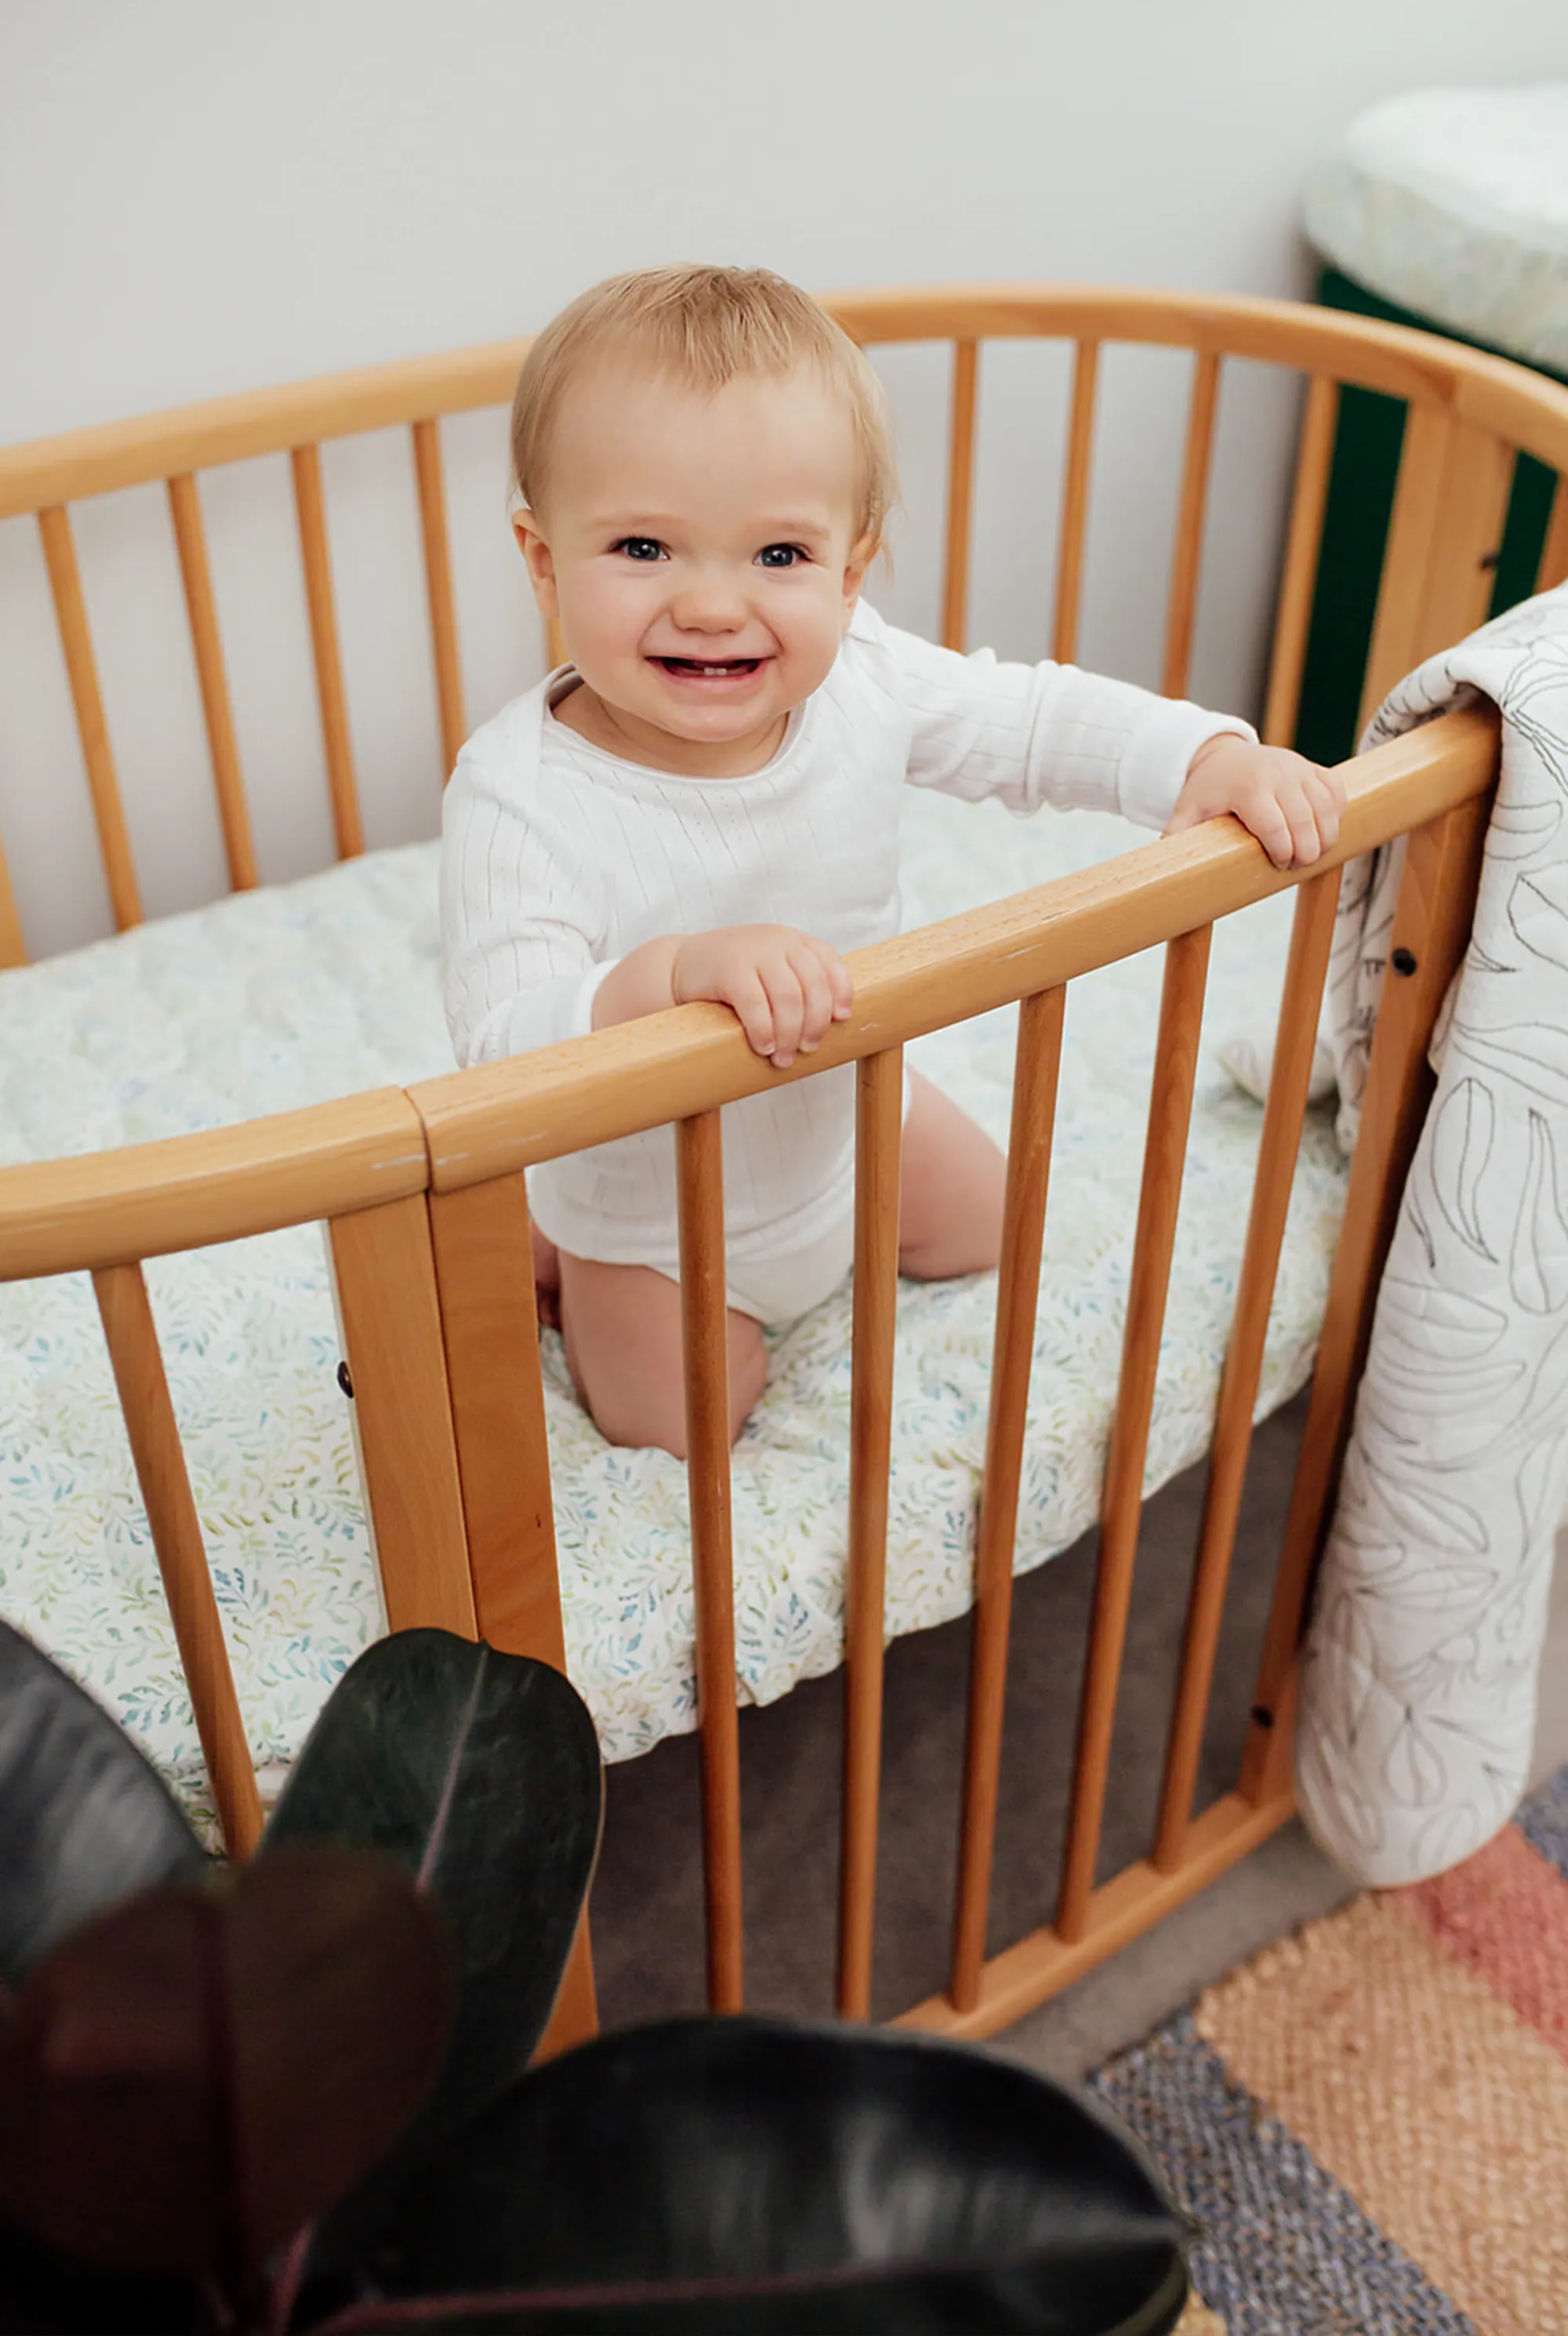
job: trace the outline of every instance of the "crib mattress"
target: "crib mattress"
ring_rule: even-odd
[[[434,845],[373,854],[290,886],[237,896],[0,978],[0,1160],[48,1157],[209,1126],[449,1068],[440,997]],[[246,1723],[258,1767],[287,1764],[337,1676],[385,1624],[364,1521],[320,1228],[307,1227],[149,1263],[148,1278]],[[194,1807],[206,1792],[200,1755],[87,1276],[0,1287],[0,1611],[54,1654],[130,1728]],[[1070,995],[1018,1543],[1020,1571],[1066,1547],[1093,1521],[1116,1379],[1161,967],[1156,951],[1076,984]],[[665,1454],[607,1447],[572,1398],[558,1338],[546,1335],[544,1365],[569,1662],[613,1760],[695,1725],[693,1607],[685,1469]],[[847,1286],[772,1344],[770,1383],[733,1462],[737,1674],[742,1701],[767,1702],[840,1660],[848,1470],[851,1301]],[[1192,1463],[1205,1448],[1236,1281],[1261,1113],[1220,1068],[1214,1044],[1279,983],[1291,906],[1285,897],[1228,921],[1218,934],[1148,1461],[1151,1488]],[[993,1276],[900,1290],[886,1603],[890,1637],[951,1619],[968,1605],[995,1300]],[[1144,838],[1112,817],[1076,813],[1020,824],[995,804],[967,805],[911,792],[907,812],[905,918],[920,922],[1098,861]],[[1288,1397],[1308,1374],[1345,1179],[1328,1117],[1312,1113],[1303,1144],[1263,1370],[1260,1414]],[[920,1041],[911,1057],[1006,1142],[1015,1012]]]
[[[1374,106],[1352,123],[1312,177],[1306,200],[1306,229],[1319,250],[1367,288],[1423,316],[1525,360],[1568,374],[1568,83],[1514,87],[1423,90]]]

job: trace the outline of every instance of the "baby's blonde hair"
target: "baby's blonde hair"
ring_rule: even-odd
[[[562,399],[582,364],[610,349],[630,354],[656,371],[712,394],[737,376],[784,375],[803,364],[814,366],[831,390],[842,395],[852,422],[859,464],[857,535],[875,547],[898,490],[884,402],[876,376],[858,346],[813,298],[769,270],[713,266],[680,266],[645,270],[606,279],[575,299],[534,339],[523,365],[513,402],[511,430],[514,479],[524,503],[538,509],[547,490],[552,428]]]

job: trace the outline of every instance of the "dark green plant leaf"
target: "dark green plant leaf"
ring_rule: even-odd
[[[596,1860],[602,1812],[602,1770],[594,1725],[577,1690],[554,1669],[430,1629],[391,1635],[362,1654],[337,1686],[293,1767],[261,1845],[264,1861],[284,1844],[307,1839],[365,1844],[406,1865],[440,1911],[455,1948],[460,1998],[445,2068],[436,2091],[396,2157],[402,2166],[498,2097],[529,2064],[558,1992]]]
[[[366,2306],[327,2323],[334,2331],[420,2325],[639,2332],[639,2336],[922,2336],[922,2331],[1035,2331],[1048,2336],[1154,2336],[1174,2325],[1186,2294],[1183,2218],[1169,2205],[1144,2155],[1100,2107],[997,2057],[909,2034],[730,2019],[679,2021],[609,2035],[539,2068],[411,2179],[373,2274],[404,2307]]]
[[[164,1784],[122,1728],[28,1640],[0,1622],[0,1982],[12,1989],[48,1950],[94,1914],[144,1888],[201,1872],[206,1863],[200,1844]]]
[[[302,1848],[192,1887],[149,1893],[80,1930],[29,1976],[0,2040],[0,2206],[26,2232],[97,2264],[215,2278],[230,2295],[245,2294],[266,2254],[381,2156],[436,2078],[451,2020],[451,1972],[438,1921],[397,1869],[366,1854]]]

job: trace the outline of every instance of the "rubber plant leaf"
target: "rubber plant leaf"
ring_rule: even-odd
[[[551,2013],[593,1874],[602,1818],[602,1767],[592,1719],[573,1686],[551,1667],[431,1629],[390,1635],[360,1656],[336,1687],[291,1771],[261,1844],[262,1862],[301,1839],[365,1844],[409,1869],[441,1914],[457,1958],[458,2007],[444,2070],[433,2096],[375,2186],[383,2204],[402,2170],[491,2102],[527,2067]]]
[[[438,1920],[398,1869],[367,1854],[302,1848],[191,1886],[151,1892],[94,1920],[34,1970],[17,1995],[0,2039],[0,2210],[24,2231],[89,2263],[133,2271],[175,2271],[213,2283],[241,2311],[268,2254],[375,2163],[427,2094],[441,2067],[453,2009],[450,1960]]]
[[[12,1990],[47,1951],[93,1915],[143,1889],[205,1870],[201,1844],[166,1786],[122,1727],[23,1635],[0,1622],[0,1981]]]
[[[920,2336],[920,2331],[1028,2331],[1056,2336],[1158,2336],[1174,2326],[1186,2300],[1185,2221],[1171,2205],[1142,2149],[1099,2105],[976,2049],[907,2034],[733,2018],[677,2021],[607,2035],[531,2072],[411,2183],[372,2276],[404,2305],[363,2305],[327,2322],[335,2336],[406,2326],[629,2331],[648,2336]]]

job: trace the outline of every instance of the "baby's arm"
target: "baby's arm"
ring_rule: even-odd
[[[1346,798],[1345,784],[1338,771],[1320,767],[1290,750],[1253,744],[1232,735],[1220,735],[1206,741],[1193,755],[1166,832],[1174,833],[1227,813],[1234,813],[1261,843],[1277,867],[1310,865],[1336,842]]]
[[[593,999],[592,1026],[599,1028],[702,998],[725,1003],[734,1009],[754,1050],[786,1069],[799,1054],[814,1051],[832,1021],[848,1017],[852,1001],[852,978],[836,950],[813,936],[785,926],[758,925],[657,938],[631,951],[616,964],[599,985]]]

